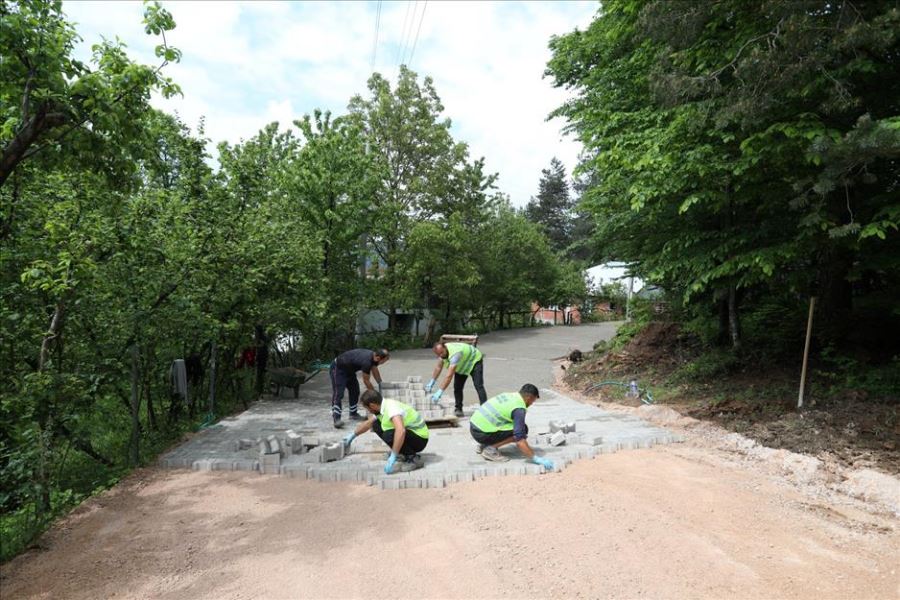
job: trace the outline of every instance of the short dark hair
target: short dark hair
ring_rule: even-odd
[[[381,348],[374,351],[374,355],[380,359],[388,358],[390,354],[387,348]]]
[[[529,383],[525,383],[521,388],[519,393],[523,395],[531,395],[539,399],[539,392],[537,387]]]
[[[377,391],[373,390],[366,390],[360,397],[360,402],[365,406],[380,405],[382,402],[382,398],[381,394]]]

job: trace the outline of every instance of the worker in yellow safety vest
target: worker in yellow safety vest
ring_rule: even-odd
[[[352,441],[358,436],[371,430],[392,449],[384,469],[385,473],[389,474],[401,470],[406,471],[420,468],[424,464],[419,453],[426,447],[429,437],[429,430],[424,420],[413,407],[393,399],[383,398],[379,392],[370,389],[361,395],[360,402],[370,415],[369,419],[359,425],[356,430],[343,438],[344,448],[349,450]],[[396,465],[398,460],[406,464],[402,467]]]
[[[455,342],[439,343],[433,345],[433,352],[439,358],[433,371],[431,380],[425,386],[426,393],[432,391],[442,370],[447,367],[447,374],[442,383],[434,393],[431,398],[433,402],[437,403],[452,379],[455,403],[455,414],[459,417],[463,417],[463,390],[466,380],[471,376],[481,405],[488,401],[484,385],[483,353],[476,347],[470,344]]]
[[[538,389],[533,384],[524,384],[518,393],[504,393],[493,397],[476,409],[470,420],[470,433],[479,446],[475,450],[486,460],[501,462],[510,460],[500,452],[498,448],[514,442],[529,461],[552,471],[555,465],[549,459],[537,456],[527,442],[528,429],[525,420],[527,410],[539,397]]]

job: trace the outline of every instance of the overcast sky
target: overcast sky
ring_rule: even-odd
[[[165,73],[181,85],[185,97],[154,101],[160,109],[178,112],[192,128],[205,115],[207,137],[235,142],[252,136],[267,123],[276,120],[285,125],[318,107],[342,115],[352,95],[365,92],[365,83],[371,71],[374,48],[374,68],[395,82],[401,60],[421,75],[432,75],[457,139],[468,143],[473,158],[484,156],[489,170],[500,174],[498,185],[519,207],[536,193],[541,170],[557,155],[571,172],[579,152],[575,140],[561,136],[561,120],[546,121],[547,115],[565,99],[565,92],[553,88],[542,75],[550,55],[547,45],[550,36],[586,27],[599,6],[597,2],[456,2],[424,1],[382,2],[377,48],[375,43],[377,2],[162,2],[176,20],[177,28],[167,36],[169,43],[183,51],[181,64],[166,66]],[[141,2],[66,1],[63,7],[85,41],[78,53],[83,57],[102,36],[124,40],[133,59],[156,65],[153,50],[159,39],[143,33]]]

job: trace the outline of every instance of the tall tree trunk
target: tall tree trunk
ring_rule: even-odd
[[[426,333],[425,343],[426,347],[431,346],[434,342],[436,321],[432,316],[429,321]]]
[[[256,362],[255,361],[256,373],[254,388],[255,392],[255,398],[257,399],[263,394],[264,388],[269,356],[269,337],[263,325],[257,324],[255,328]]]
[[[741,351],[742,339],[738,305],[738,296],[735,286],[730,286],[728,293],[728,314],[729,334],[733,351]]]
[[[49,459],[53,416],[50,412],[50,406],[42,406],[38,412],[39,416],[38,420],[40,440],[40,448],[38,460],[37,477],[38,494],[36,500],[36,513],[40,519],[51,511],[51,500],[50,496],[51,488]],[[56,304],[50,325],[42,340],[38,361],[38,372],[46,372],[53,343],[61,333],[63,325],[65,306],[63,299],[59,299]]]
[[[725,346],[729,340],[729,303],[727,294],[717,300],[718,320],[718,330],[716,342],[719,346]]]
[[[143,371],[142,396],[146,405],[148,428],[153,431],[158,430],[157,420],[152,400],[152,390],[151,371],[145,364]]]
[[[451,327],[450,320],[451,308],[451,304],[448,298],[445,307],[445,312],[444,321],[443,325],[445,333],[450,333]]]
[[[145,350],[142,359],[142,397],[146,405],[148,428],[153,431],[158,430],[158,424],[152,400],[152,387],[154,356],[149,348]]]
[[[132,356],[131,391],[131,414],[132,418],[131,437],[129,447],[129,464],[136,466],[139,462],[140,419],[139,418],[140,401],[139,390],[140,373],[139,358],[139,349],[137,343],[134,343],[131,350]]]
[[[208,415],[214,415],[216,394],[217,374],[217,340],[213,339],[211,344],[210,363],[210,383],[208,405]]]

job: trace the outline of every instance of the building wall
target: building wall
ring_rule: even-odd
[[[570,324],[577,325],[581,323],[581,317],[580,313],[576,307],[568,307],[564,309],[557,309],[555,312],[552,307],[539,307],[533,303],[532,306],[532,311],[535,321],[539,323],[554,325],[559,325]]]
[[[359,333],[364,334],[368,333],[383,332],[388,329],[389,318],[383,311],[377,310],[367,310],[363,315],[360,322],[360,329]],[[417,330],[416,328],[415,313],[402,311],[398,312],[398,319],[402,331],[406,331],[413,335],[425,335],[431,318],[430,311],[422,311],[422,316],[419,320]]]

